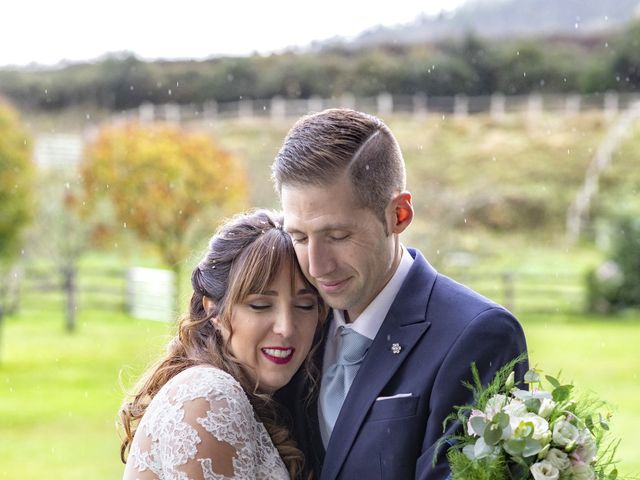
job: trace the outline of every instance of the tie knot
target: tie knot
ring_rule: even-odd
[[[364,335],[360,334],[352,329],[342,326],[339,332],[340,340],[340,344],[338,352],[337,364],[344,365],[351,365],[359,363],[362,361],[372,341]]]

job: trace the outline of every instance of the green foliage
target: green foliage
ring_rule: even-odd
[[[14,110],[0,98],[0,266],[11,261],[18,254],[22,231],[31,219],[32,215],[32,207],[31,203],[32,187],[31,140],[21,124]]]
[[[339,47],[308,53],[288,52],[264,56],[218,58],[205,61],[143,62],[130,53],[112,54],[95,63],[71,65],[61,69],[41,71],[0,71],[0,90],[17,104],[28,108],[59,109],[71,106],[92,105],[113,110],[135,107],[145,102],[157,104],[172,102],[182,104],[201,103],[211,99],[220,102],[279,96],[287,98],[336,97],[348,91],[358,97],[374,96],[383,91],[403,96],[422,92],[432,97],[464,93],[468,95],[487,95],[498,91],[508,94],[526,94],[533,91],[594,93],[609,90],[636,90],[640,84],[639,58],[640,22],[635,22],[623,31],[606,34],[606,38],[588,39],[552,38],[488,40],[469,35],[460,40],[449,40],[434,44],[388,45],[358,49]]]
[[[450,450],[447,456],[452,469],[455,473],[451,480],[467,480],[471,478],[475,480],[508,480],[504,466],[504,457],[497,461],[492,461],[484,460],[473,462],[466,457],[460,450]]]
[[[640,219],[636,217],[622,218],[616,223],[614,244],[609,260],[595,269],[589,271],[586,277],[589,310],[603,312],[619,310],[630,307],[640,307]]]
[[[636,21],[621,35],[617,39],[615,47],[615,53],[612,60],[611,65],[612,74],[619,88],[626,90],[635,91],[640,87],[640,21]]]

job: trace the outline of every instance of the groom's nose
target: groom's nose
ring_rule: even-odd
[[[331,249],[323,240],[309,240],[308,251],[308,272],[311,277],[317,279],[322,279],[333,272],[335,269],[335,260],[331,251]]]

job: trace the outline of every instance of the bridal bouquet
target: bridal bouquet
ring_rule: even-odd
[[[467,385],[474,393],[475,404],[459,407],[447,420],[459,420],[464,428],[464,433],[444,440],[455,445],[447,452],[453,480],[612,480],[617,478],[614,457],[617,443],[605,442],[608,429],[607,418],[602,415],[603,402],[589,397],[574,397],[572,385],[562,383],[554,377],[545,376],[550,388],[544,390],[540,371],[534,370],[528,371],[524,379],[529,388],[528,392],[515,387],[513,368],[522,356],[504,367],[487,387],[482,386],[476,366],[472,365],[474,385]]]

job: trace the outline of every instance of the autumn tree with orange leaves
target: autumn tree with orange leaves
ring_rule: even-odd
[[[194,239],[205,233],[212,234],[220,218],[246,207],[248,186],[245,173],[238,159],[218,146],[209,135],[189,132],[168,124],[145,125],[137,123],[104,127],[87,147],[81,173],[87,197],[85,203],[94,207],[106,199],[112,204],[118,224],[111,227],[131,229],[141,240],[155,246],[165,263],[179,276],[181,267],[187,258]]]

